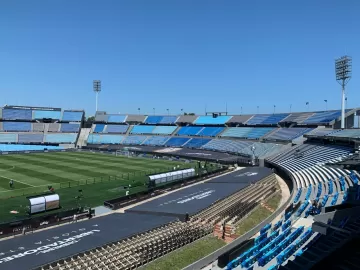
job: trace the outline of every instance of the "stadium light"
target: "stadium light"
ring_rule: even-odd
[[[273,114],[275,114],[276,105],[273,105],[274,109]]]
[[[181,114],[180,112],[181,116],[183,113],[183,109],[181,109]]]
[[[291,114],[292,105],[291,103],[290,106],[290,112]]]
[[[98,111],[98,95],[100,91],[101,93],[101,80],[93,80],[93,90],[96,94],[96,111]]]
[[[257,106],[257,114],[259,114],[259,106]]]
[[[155,115],[155,108],[153,108],[153,115]]]
[[[167,110],[167,114],[169,115],[169,109],[165,109]]]
[[[326,98],[324,101],[326,105],[326,112],[327,110],[327,104],[328,100]]]
[[[306,102],[307,108],[308,112],[309,110],[309,102]]]
[[[342,101],[341,122],[341,128],[344,129],[345,127],[345,85],[347,84],[351,77],[352,69],[352,58],[349,56],[344,56],[335,60],[335,66],[336,80],[342,87]]]
[[[243,107],[241,105],[241,116],[243,112]]]
[[[140,116],[140,108],[138,108],[138,113]]]

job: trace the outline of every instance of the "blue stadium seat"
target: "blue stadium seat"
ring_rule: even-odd
[[[9,109],[5,107],[2,111],[2,119],[7,120],[32,120],[32,110],[16,109]]]
[[[150,124],[159,124],[162,120],[164,116],[148,116],[145,120],[145,122],[143,123]]]
[[[341,115],[341,111],[337,110],[338,111],[331,111],[317,112],[312,116],[307,119],[302,123],[306,124],[319,124],[328,123],[336,119]],[[348,111],[350,110],[345,110]]]
[[[179,147],[186,143],[186,142],[190,140],[190,138],[172,137],[174,138],[171,138],[163,145],[168,146],[175,147]]]
[[[75,122],[81,122],[84,114],[84,112],[74,111],[65,111],[63,112],[62,121]]]
[[[64,123],[62,124],[61,125],[60,132],[78,132],[80,128],[80,124],[74,124]]]
[[[112,125],[108,124],[106,130],[107,133],[119,133],[121,134],[126,133],[129,127],[128,125]]]
[[[18,142],[21,143],[42,143],[43,141],[44,135],[41,133],[36,134],[32,133],[19,133],[18,136]]]
[[[117,135],[98,134],[90,134],[88,138],[88,144],[120,144],[122,141],[124,137],[125,136]]]
[[[67,134],[46,134],[45,136],[45,140],[43,141],[50,143],[75,143],[78,134],[75,134],[69,133]]]
[[[174,124],[176,121],[178,117],[176,116],[163,116],[161,120],[157,123],[162,124]]]
[[[17,143],[18,141],[18,135],[15,133],[0,133],[0,143]]]
[[[40,119],[47,118],[56,119],[60,120],[61,118],[61,111],[54,111],[48,110],[50,111],[44,110],[33,110],[33,119]]]
[[[288,114],[273,114],[271,115],[262,122],[261,124],[269,124],[273,125],[277,124],[284,119],[290,115]]]
[[[183,147],[192,148],[199,148],[211,141],[211,139],[203,138],[194,138],[190,139],[184,146],[183,144]]]
[[[134,125],[130,133],[133,134],[149,134],[153,133],[153,131],[155,128],[155,126],[140,125],[136,125],[135,127]]]
[[[177,132],[178,135],[182,135],[193,136],[198,135],[198,133],[204,128],[202,127],[189,126],[187,127],[181,127]]]
[[[247,134],[247,138],[250,139],[259,139],[268,133],[274,130],[274,128],[254,128]]]
[[[244,127],[231,127],[226,129],[221,136],[222,137],[230,137],[243,138],[247,138],[247,134],[254,128]]]
[[[173,133],[176,129],[178,127],[174,126],[156,126],[152,132],[154,134],[160,134],[169,135]]]
[[[26,132],[31,131],[31,129],[32,127],[30,122],[3,122],[3,130],[6,131],[21,131]]]
[[[102,133],[104,131],[105,125],[106,124],[96,124],[94,129],[93,132],[96,133]]]
[[[149,136],[151,137],[147,137],[147,139],[141,144],[143,145],[147,145],[160,146],[164,144],[170,137],[162,136]]]
[[[265,136],[265,139],[270,140],[289,141],[293,140],[312,130],[311,128],[281,128],[276,131],[272,133],[269,135]]]
[[[195,121],[194,123],[198,125],[222,125],[226,123],[232,116],[219,116],[215,118],[212,116],[199,116]]]
[[[224,127],[205,127],[197,134],[200,136],[207,136],[214,137],[220,133],[224,130]]]
[[[146,136],[142,136],[132,135],[130,136],[126,136],[124,140],[123,139],[122,144],[137,145],[138,145],[142,144],[147,137]]]
[[[247,125],[256,125],[261,124],[272,115],[267,114],[263,115],[264,114],[257,114],[259,115],[255,115],[246,122]]]

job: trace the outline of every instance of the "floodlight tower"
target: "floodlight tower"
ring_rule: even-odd
[[[335,60],[335,65],[336,79],[338,82],[342,87],[342,103],[341,122],[341,128],[344,129],[345,127],[345,85],[347,84],[351,77],[352,69],[352,58],[349,56],[344,56]]]
[[[96,96],[96,111],[98,111],[98,96],[100,91],[101,93],[101,80],[93,80],[93,91],[95,92]]]

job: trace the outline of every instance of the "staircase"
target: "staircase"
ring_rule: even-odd
[[[91,128],[82,128],[80,132],[80,134],[78,138],[76,146],[80,148],[83,146],[86,146],[88,137],[91,131]]]

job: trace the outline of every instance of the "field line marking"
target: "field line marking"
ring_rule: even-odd
[[[0,171],[9,171],[15,169],[15,166],[11,166],[11,168],[7,169],[0,169]]]
[[[13,179],[5,176],[0,176],[3,178],[4,178],[15,181],[16,182],[17,182],[33,187],[38,187],[27,183],[22,182],[18,180]]]

